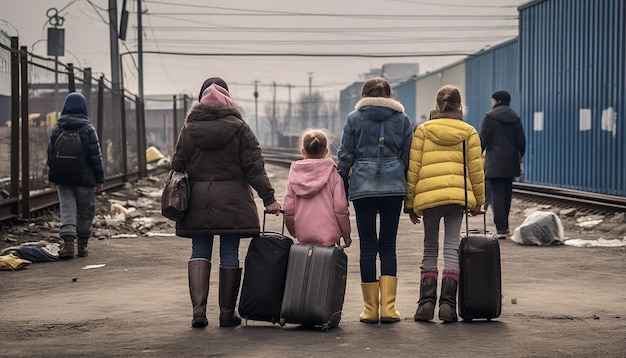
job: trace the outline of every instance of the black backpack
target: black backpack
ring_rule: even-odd
[[[82,142],[80,136],[82,132],[88,130],[89,126],[85,125],[77,129],[67,130],[62,130],[53,145],[53,156],[49,163],[49,180],[55,184],[68,185],[75,185],[80,184],[85,177],[89,168],[87,157],[87,151],[83,149]]]

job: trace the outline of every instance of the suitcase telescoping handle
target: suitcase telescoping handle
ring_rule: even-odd
[[[280,212],[282,215],[282,222],[281,237],[284,236],[285,222],[285,214],[283,209],[281,209]],[[267,210],[264,210],[263,221],[262,231],[261,234],[264,234],[265,232],[266,215],[269,213]]]
[[[469,214],[468,202],[467,185],[467,172],[466,149],[466,142],[464,139],[463,144],[463,164],[464,176],[465,210],[465,217],[466,235],[469,235],[469,224],[468,220]],[[487,232],[486,223],[486,213],[483,213],[483,232],[485,233]]]

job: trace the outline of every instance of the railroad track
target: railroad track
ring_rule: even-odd
[[[561,207],[575,207],[589,212],[602,213],[626,212],[626,197],[614,196],[545,186],[516,182],[513,186],[514,195],[529,201]],[[58,197],[54,188],[30,194],[30,210],[29,217],[37,217],[39,213],[51,209],[58,204]],[[266,162],[287,167],[294,161],[302,158],[301,154],[294,148],[263,148],[263,154]],[[10,198],[0,201],[0,223],[19,218],[15,213],[15,207],[19,207],[20,199],[16,198]],[[106,181],[104,191],[123,185],[126,181],[133,181],[138,179],[138,175],[132,174],[127,178],[115,177]],[[148,175],[156,175],[164,171],[161,167],[149,171]]]
[[[515,182],[513,191],[515,196],[534,202],[560,207],[572,207],[589,212],[598,213],[603,213],[626,212],[626,197],[613,196],[602,194],[580,191],[538,185]],[[267,162],[288,167],[291,162],[302,158],[302,156],[293,149],[266,148],[263,152]]]
[[[615,196],[574,190],[516,182],[513,185],[513,191],[514,195],[531,201],[553,205],[558,207],[569,206],[591,212],[603,213],[626,212],[626,197]]]

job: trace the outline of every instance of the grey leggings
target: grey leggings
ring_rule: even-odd
[[[464,210],[462,206],[450,204],[436,207],[424,210],[423,220],[424,228],[424,249],[421,269],[437,269],[437,263],[439,247],[439,230],[441,217],[444,219],[444,243],[443,247],[444,259],[444,270],[459,270],[459,252],[460,232]]]

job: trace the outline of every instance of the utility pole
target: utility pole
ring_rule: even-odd
[[[261,135],[259,128],[258,117],[258,97],[259,95],[257,86],[259,81],[255,80],[254,85],[254,90],[255,108],[255,127],[257,138]]]
[[[110,39],[110,57],[111,61],[112,105],[113,128],[121,128],[121,125],[117,121],[121,120],[122,116],[121,100],[120,96],[122,96],[120,82],[120,61],[119,54],[118,31],[117,8],[117,0],[109,0],[109,17]],[[119,140],[120,131],[115,131],[115,135],[112,137],[114,143],[120,143],[122,148],[122,153],[126,153],[124,149],[125,143],[121,143]]]
[[[138,82],[139,82],[138,86],[139,96],[142,102],[144,102],[144,92],[143,69],[143,38],[142,33],[143,35],[142,20],[142,13],[141,0],[137,0],[137,21],[138,31],[137,38],[138,42],[137,47],[138,45]]]
[[[272,146],[276,144],[276,143],[274,139],[277,131],[277,127],[276,108],[276,83],[274,80],[273,85],[273,95],[272,116],[272,131],[271,136]]]
[[[312,124],[312,114],[313,110],[312,105],[312,72],[308,72],[309,80],[309,89],[308,110],[308,125],[311,126]]]
[[[291,125],[292,119],[292,104],[291,89],[295,86],[290,84],[289,84],[287,85],[288,89],[288,110],[287,119],[289,124]]]
[[[46,15],[48,18],[48,23],[55,27],[51,28],[48,28],[48,56],[54,56],[54,103],[55,119],[58,120],[59,114],[58,95],[59,97],[59,81],[58,56],[64,56],[64,29],[60,29],[64,22],[64,17],[58,15],[58,10],[55,8],[51,8],[47,10]]]

